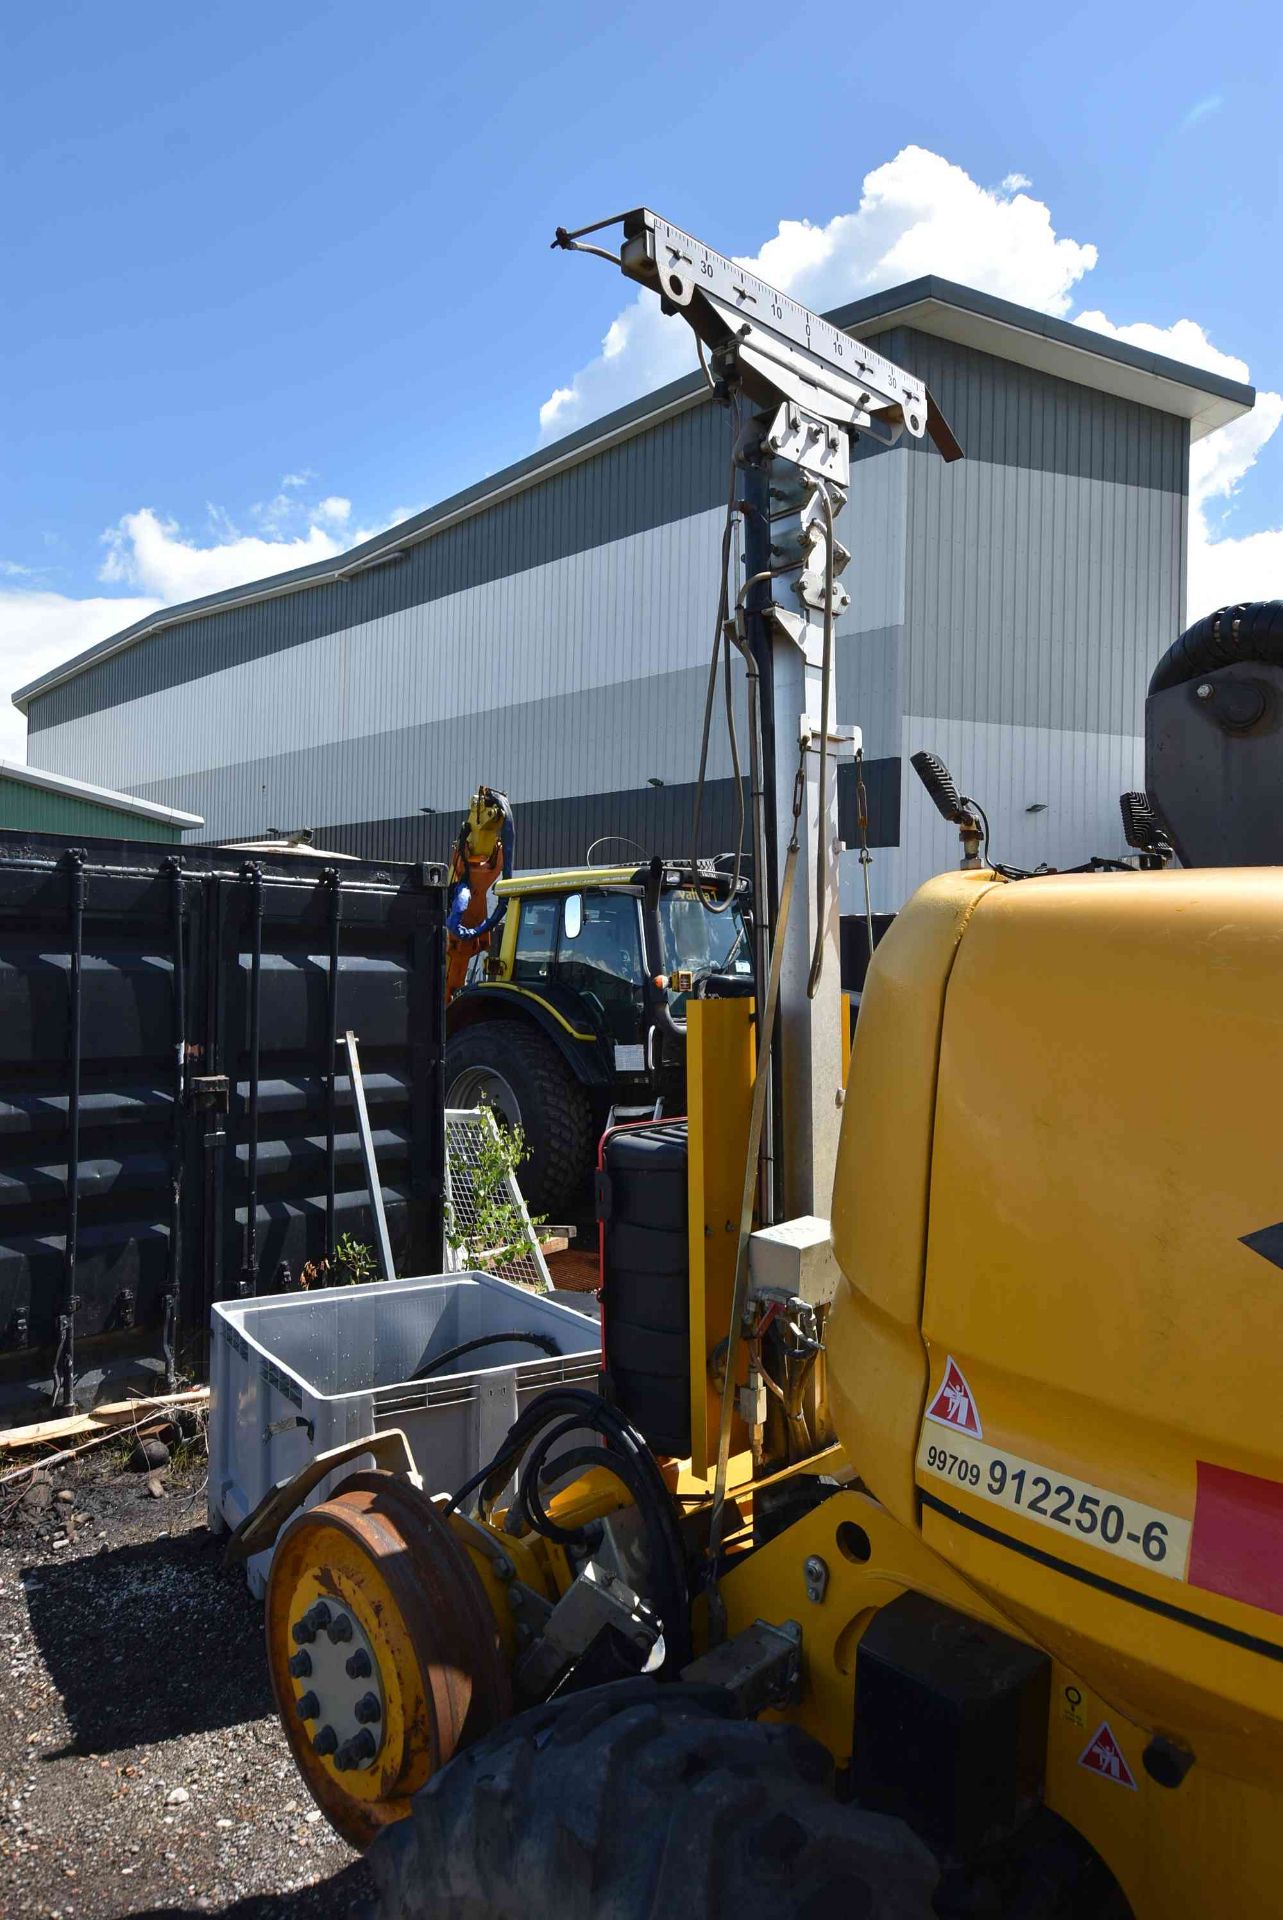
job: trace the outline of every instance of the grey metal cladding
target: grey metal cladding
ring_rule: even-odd
[[[681,782],[697,764],[707,668],[697,666],[437,719],[418,721],[394,731],[357,734],[218,767],[173,774],[137,785],[143,797],[166,804],[171,793],[202,797],[204,816],[215,833],[241,835],[357,817],[363,811],[376,818],[415,815],[428,806],[458,820],[478,779],[513,794],[521,806],[587,792]],[[707,770],[714,780],[731,771],[720,702]],[[742,754],[746,754],[746,709],[741,686],[735,699]]]
[[[871,340],[879,352],[903,364],[925,381],[964,449],[965,461],[1066,474],[1180,493],[1186,489],[1190,425],[1184,420],[912,328],[898,327]],[[906,441],[906,450],[940,464],[928,440]]]
[[[693,782],[658,789],[648,787],[572,795],[522,804],[517,810],[517,865],[523,871],[584,863],[589,847],[604,836],[607,841],[595,855],[597,865],[646,860],[656,851],[673,858],[689,854],[694,793]],[[387,859],[445,860],[458,833],[460,811],[452,810],[430,818],[422,815],[330,825],[318,830],[317,841],[340,851]],[[737,827],[734,781],[723,779],[705,783],[702,853],[734,849]]]
[[[953,467],[907,452],[908,490],[904,712],[1099,733],[1135,733],[1150,665],[1181,627],[1187,508],[1188,423],[999,362],[943,342],[912,336],[933,391],[952,416],[970,457]]]
[[[680,859],[689,855],[695,785],[683,782],[657,790],[648,787],[574,795],[522,804],[517,815],[517,860],[520,871],[581,864],[595,841],[607,837],[595,856],[598,864],[648,858],[655,852]],[[317,831],[317,844],[374,860],[447,860],[458,832],[458,811],[327,825]],[[894,846],[899,828],[900,764],[898,758],[867,762],[864,770],[868,802],[870,846]],[[734,780],[722,779],[705,783],[700,853],[734,850],[739,829]],[[839,823],[852,848],[858,843],[854,768],[839,768]],[[741,786],[747,802],[747,780]]]
[[[700,403],[599,454],[567,467],[405,549],[404,556],[337,581],[199,615],[145,637],[32,699],[29,714],[31,733],[72,720],[438,598],[704,511],[725,498],[727,415],[716,405]]]
[[[720,408],[698,403],[570,466],[540,478],[536,456],[524,488],[407,547],[402,555],[341,580],[307,587],[308,569],[299,571],[298,588],[268,599],[196,613],[84,666],[74,677],[32,697],[28,714],[31,733],[376,617],[708,508],[723,498],[726,423]],[[1176,419],[919,331],[895,326],[869,342],[926,379],[972,460],[1084,473],[1146,486],[1183,487],[1182,449],[1188,445],[1188,427]],[[871,442],[858,447],[856,466],[879,455]],[[684,381],[649,400],[655,404],[687,391]],[[406,525],[429,524],[431,512]]]
[[[1094,331],[937,275],[923,275],[915,281],[888,288],[826,313],[832,324],[848,329],[861,329],[861,337],[874,340],[873,323],[926,301],[934,301],[993,321],[1018,333],[1039,335],[1087,354],[1226,399],[1245,408],[1251,408],[1256,394],[1251,386]]]
[[[861,729],[863,753],[870,759],[899,754],[903,711],[902,666],[905,641],[905,629],[902,624],[850,633],[838,629],[835,659],[837,712],[842,724],[856,724]]]

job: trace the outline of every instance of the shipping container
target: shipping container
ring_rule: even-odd
[[[442,869],[223,848],[162,849],[139,841],[88,840],[76,847],[55,836],[0,832],[0,1415],[12,1418],[169,1386],[177,1375],[204,1378],[211,1303],[294,1286],[348,1234],[371,1247],[375,1239],[343,1038],[356,1034],[396,1268],[412,1275],[441,1270],[444,1154],[442,1068],[445,885]]]

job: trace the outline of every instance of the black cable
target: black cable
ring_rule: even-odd
[[[604,1449],[585,1450],[590,1464],[612,1471],[632,1494],[646,1537],[650,1563],[663,1593],[658,1609],[665,1637],[664,1673],[675,1673],[688,1661],[690,1648],[689,1585],[675,1505],[652,1453],[639,1433],[616,1410],[585,1389],[558,1386],[539,1396],[514,1423],[494,1458],[454,1494],[446,1511],[458,1510],[473,1492],[479,1492],[479,1504],[496,1499],[530,1450],[535,1450],[522,1472],[516,1499],[518,1516],[524,1517],[535,1531],[566,1545],[565,1534],[571,1533],[571,1544],[585,1544],[585,1530],[562,1529],[546,1512],[537,1490],[536,1479],[553,1445],[578,1430],[594,1431],[607,1443]]]
[[[979,818],[983,829],[984,863],[987,867],[993,867],[989,849],[990,833],[989,823],[985,811],[978,802],[969,797],[965,797],[963,804],[975,811]]]
[[[691,830],[691,877],[696,896],[707,911],[726,913],[738,895],[742,869],[746,818],[731,681],[730,645],[725,629],[729,613],[729,564],[736,505],[735,500],[736,473],[739,438],[739,415],[735,406],[726,511],[721,547],[721,573],[714,635],[705,700],[700,753]],[[719,664],[724,657],[727,722],[736,796],[737,844],[731,885],[726,898],[719,903],[716,895],[706,895],[699,878],[698,851],[712,719]]]
[[[522,1471],[514,1503],[517,1512],[532,1530],[560,1545],[568,1547],[583,1544],[585,1530],[583,1526],[565,1528],[553,1519],[543,1503],[538,1486],[551,1448],[575,1432],[582,1431],[582,1424],[576,1414],[547,1430],[531,1449]],[[566,1472],[577,1462],[595,1466],[613,1458],[606,1447],[569,1449],[557,1458],[557,1472]]]
[[[453,1361],[475,1350],[494,1345],[515,1343],[533,1345],[550,1357],[561,1357],[562,1350],[553,1336],[544,1333],[514,1330],[510,1332],[496,1332],[477,1337],[450,1348],[430,1359],[408,1377],[412,1381],[421,1380],[438,1371]]]

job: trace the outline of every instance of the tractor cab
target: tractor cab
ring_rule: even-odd
[[[505,913],[494,945],[473,957],[466,982],[450,1003],[447,1018],[446,1099],[450,1107],[490,1104],[502,1122],[522,1127],[527,1146],[521,1181],[536,1211],[586,1204],[598,1138],[610,1123],[684,1111],[685,1011],[689,996],[752,993],[753,977],[750,889],[716,862],[701,863],[696,886],[689,862],[653,861],[644,866],[581,867],[504,879],[495,889]]]

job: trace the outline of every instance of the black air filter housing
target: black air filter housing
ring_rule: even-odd
[[[683,1458],[690,1452],[690,1353],[687,1218],[687,1127],[683,1120],[629,1128],[606,1136],[598,1182],[598,1216],[603,1225],[602,1260],[603,1341],[608,1394],[656,1453]]]

